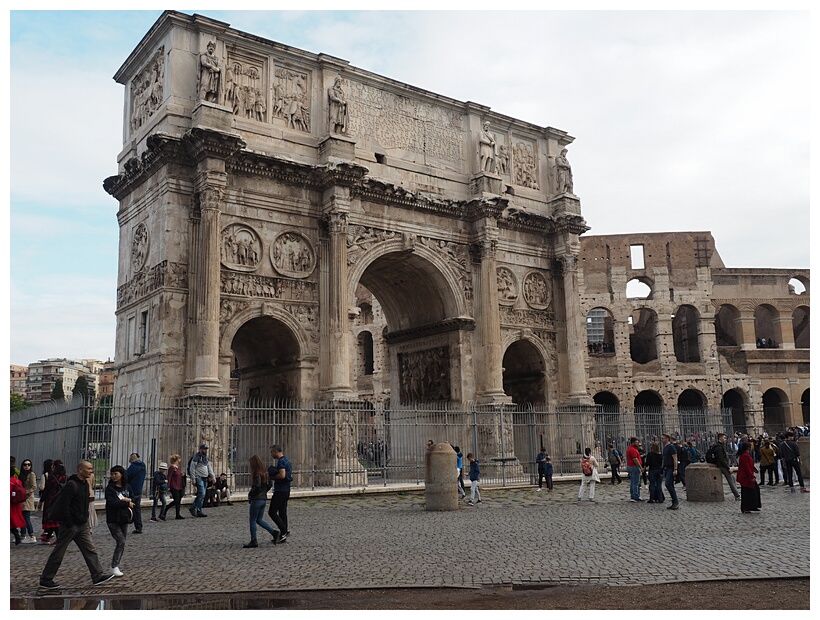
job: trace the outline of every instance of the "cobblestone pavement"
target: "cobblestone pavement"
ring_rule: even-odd
[[[196,594],[206,591],[244,592],[270,590],[272,573],[279,575],[279,590],[420,587],[476,587],[513,584],[586,584],[625,585],[747,578],[809,577],[810,494],[784,492],[783,487],[761,487],[763,511],[745,516],[727,489],[724,503],[688,503],[679,487],[680,511],[668,511],[665,506],[628,502],[628,483],[612,486],[606,481],[597,485],[595,501],[577,501],[578,483],[558,482],[555,492],[537,492],[534,487],[482,490],[482,503],[452,512],[425,512],[423,492],[291,497],[289,508],[290,539],[284,544],[271,546],[267,533],[259,529],[259,548],[243,549],[249,538],[247,502],[205,510],[209,518],[195,519],[184,509],[185,521],[149,522],[150,510],[143,510],[144,533],[129,536],[121,566],[124,576],[94,588],[79,551],[72,544],[56,578],[63,596],[105,595]],[[10,554],[10,593],[13,598],[37,596],[37,579],[52,548],[41,544],[12,546]],[[108,566],[115,545],[100,514],[100,523],[93,533],[103,566]],[[740,540],[746,548],[778,547],[782,552],[757,556],[754,562],[736,561]],[[668,569],[667,551],[690,558],[685,571]],[[643,570],[633,570],[637,560]]]

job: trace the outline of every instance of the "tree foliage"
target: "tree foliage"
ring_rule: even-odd
[[[65,400],[65,394],[63,388],[63,380],[59,377],[55,382],[55,383],[51,391],[50,396],[51,400]]]
[[[20,411],[32,406],[34,404],[25,400],[20,394],[10,393],[10,412]]]
[[[72,395],[81,395],[87,401],[89,397],[89,389],[88,382],[85,376],[81,374],[78,378],[72,390]]]

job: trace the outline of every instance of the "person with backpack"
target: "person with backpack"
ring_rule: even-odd
[[[105,571],[101,565],[93,543],[92,532],[87,520],[90,502],[90,492],[87,480],[93,472],[93,465],[88,461],[83,460],[78,464],[77,473],[69,477],[55,497],[51,508],[52,516],[60,525],[56,544],[49,557],[39,579],[40,588],[52,590],[61,588],[54,580],[70,543],[74,541],[81,553],[89,570],[94,585],[99,585],[108,581],[114,577],[114,573]]]
[[[619,471],[620,466],[622,466],[622,458],[620,452],[614,447],[613,443],[608,445],[607,457],[611,472],[611,485],[615,485],[617,479],[618,484],[622,483]]]
[[[594,501],[595,487],[595,482],[600,482],[600,478],[597,470],[598,464],[596,459],[591,453],[591,448],[587,447],[584,455],[581,460],[582,477],[577,499],[580,502],[582,499],[585,488],[589,485],[589,501]]]
[[[141,459],[138,453],[134,452],[129,457],[129,466],[126,472],[126,481],[130,486],[132,490],[132,494],[131,498],[134,504],[134,516],[133,520],[134,526],[134,534],[142,534],[143,526],[141,515],[141,506],[142,494],[147,472],[146,465]]]
[[[137,508],[133,500],[133,491],[129,483],[125,479],[126,470],[121,465],[115,465],[110,470],[110,480],[105,491],[106,522],[110,532],[115,541],[115,548],[111,563],[111,571],[113,575],[119,577],[124,575],[119,567],[124,552],[128,526],[132,521]]]
[[[181,456],[178,454],[174,454],[169,459],[170,465],[167,476],[167,480],[172,500],[166,507],[165,514],[173,507],[176,513],[175,520],[181,520],[185,518],[180,515],[180,510],[185,487],[185,477],[180,468]]]
[[[543,482],[546,478],[546,459],[549,458],[545,448],[541,447],[540,451],[536,457],[535,461],[537,466],[538,474],[538,487],[537,491],[541,491]]]
[[[799,459],[800,453],[798,445],[794,440],[794,431],[788,431],[784,440],[778,445],[778,451],[783,462],[783,470],[785,479],[791,492],[795,492],[793,474],[796,472],[801,492],[809,492],[805,487]]]
[[[477,495],[477,503],[481,503],[481,496],[479,488],[480,472],[480,468],[479,463],[472,453],[467,453],[467,459],[470,464],[469,469],[469,478],[471,482],[471,491],[470,498],[468,502],[470,506],[474,505],[474,500]]]
[[[725,433],[719,433],[717,437],[717,443],[707,450],[705,457],[706,462],[717,466],[728,483],[736,501],[740,501],[741,497],[730,471],[728,457],[725,448],[727,437]]]
[[[167,474],[168,465],[164,462],[160,462],[158,470],[154,472],[152,476],[153,480],[153,498],[151,516],[150,521],[155,523],[158,522],[156,512],[156,508],[159,501],[162,504],[159,515],[159,520],[165,521],[165,517],[167,509],[166,495],[168,490]]]

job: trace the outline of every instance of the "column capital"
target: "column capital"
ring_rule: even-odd
[[[193,127],[182,136],[183,143],[188,153],[194,161],[198,163],[208,158],[226,160],[247,146],[245,141],[239,135],[200,127]]]

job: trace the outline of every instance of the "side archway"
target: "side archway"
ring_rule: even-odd
[[[677,361],[683,363],[700,362],[700,351],[700,315],[696,308],[690,305],[680,305],[676,311],[672,323],[674,350]]]
[[[643,438],[655,436],[658,437],[664,432],[663,427],[663,400],[659,393],[652,390],[644,390],[637,394],[634,401],[634,410],[636,435]]]
[[[717,346],[738,346],[740,339],[738,336],[739,331],[738,326],[738,321],[740,317],[740,312],[735,306],[728,304],[722,304],[715,316],[714,324]]]
[[[786,428],[786,416],[785,405],[788,401],[788,397],[783,391],[778,388],[769,388],[763,395],[764,429],[768,431],[771,436]]]
[[[745,431],[749,426],[747,421],[748,399],[747,395],[737,388],[734,388],[724,392],[721,405],[724,410],[731,409],[731,418],[732,426],[735,431]]]
[[[526,340],[516,340],[506,350],[503,357],[503,388],[505,393],[512,398],[513,402],[520,406],[525,405],[539,406],[545,404],[546,398],[546,387],[545,383],[546,369],[544,358],[534,344]]]

